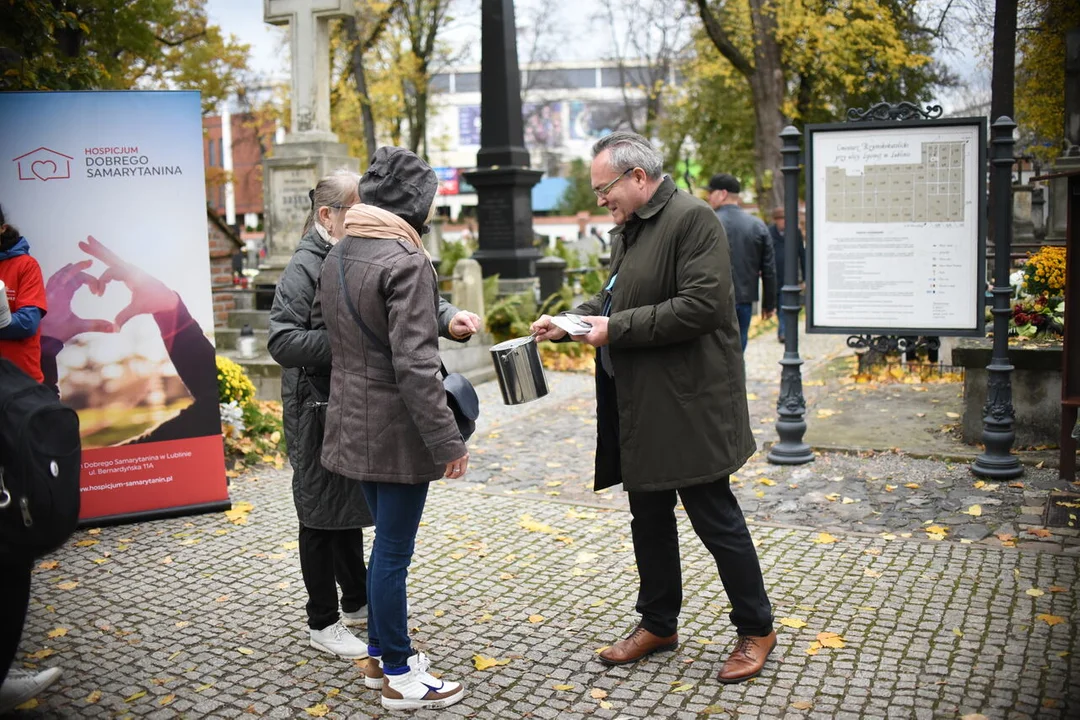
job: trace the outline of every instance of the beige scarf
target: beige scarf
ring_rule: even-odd
[[[344,228],[348,235],[362,238],[383,239],[397,239],[413,245],[421,251],[432,262],[431,256],[423,244],[419,234],[410,224],[395,214],[375,206],[359,203],[350,207],[346,214]],[[437,280],[439,275],[433,266],[433,272]]]

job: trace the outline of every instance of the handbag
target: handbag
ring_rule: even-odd
[[[459,373],[449,373],[440,359],[440,372],[446,394],[447,404],[453,413],[463,442],[467,442],[475,431],[475,422],[479,415],[479,399],[473,386],[465,376]],[[348,292],[344,292],[347,287],[343,257],[339,261],[340,291],[344,296],[348,310],[359,327],[385,357],[392,360],[392,349],[370,330],[359,314]]]

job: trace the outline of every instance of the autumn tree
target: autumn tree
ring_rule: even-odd
[[[838,118],[850,106],[880,101],[921,100],[928,98],[936,86],[952,80],[930,57],[934,32],[918,14],[916,0],[747,0],[743,2],[695,0],[705,33],[715,50],[747,84],[754,115],[755,185],[759,204],[766,214],[782,201],[781,164],[779,132],[786,123]]]
[[[599,19],[610,29],[613,57],[618,70],[627,122],[631,130],[649,138],[655,137],[665,98],[671,86],[674,72],[680,58],[688,46],[694,17],[686,5],[658,0],[644,0],[632,6],[624,6],[608,2]],[[634,112],[639,94],[644,97],[644,112],[640,114]]]
[[[607,210],[598,206],[596,196],[592,188],[590,170],[590,165],[584,159],[576,158],[570,162],[567,178],[569,182],[558,202],[556,209],[560,215],[575,215],[579,212],[585,211],[595,215],[607,214]]]
[[[1020,58],[1017,70],[1016,99],[1016,113],[1023,137],[1032,153],[1044,160],[1049,160],[1061,154],[1064,142],[1065,34],[1067,30],[1080,27],[1080,6],[1067,0],[1025,0],[1020,7],[1019,31],[1017,43]]]
[[[249,48],[207,21],[204,0],[134,0],[120,4],[111,0],[53,0],[46,2],[11,0],[0,4],[0,90],[68,90],[151,88],[200,89],[205,113],[244,84]]]

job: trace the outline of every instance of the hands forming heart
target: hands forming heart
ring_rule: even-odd
[[[94,262],[90,259],[66,265],[50,277],[45,287],[49,308],[42,321],[42,333],[65,343],[83,332],[116,333],[135,316],[173,311],[179,303],[179,297],[162,282],[139,268],[125,261],[93,237],[88,236],[86,241],[78,243],[81,250],[107,266],[99,278],[86,272]],[[99,297],[104,294],[108,285],[114,280],[122,282],[131,292],[131,302],[118,313],[114,321],[81,318],[71,309],[71,301],[76,292],[84,286]]]

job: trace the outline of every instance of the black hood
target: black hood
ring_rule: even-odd
[[[383,146],[376,151],[368,168],[360,180],[358,189],[362,203],[378,207],[398,215],[420,233],[424,235],[427,217],[438,188],[438,180],[436,174],[426,162],[409,150],[399,147]]]

